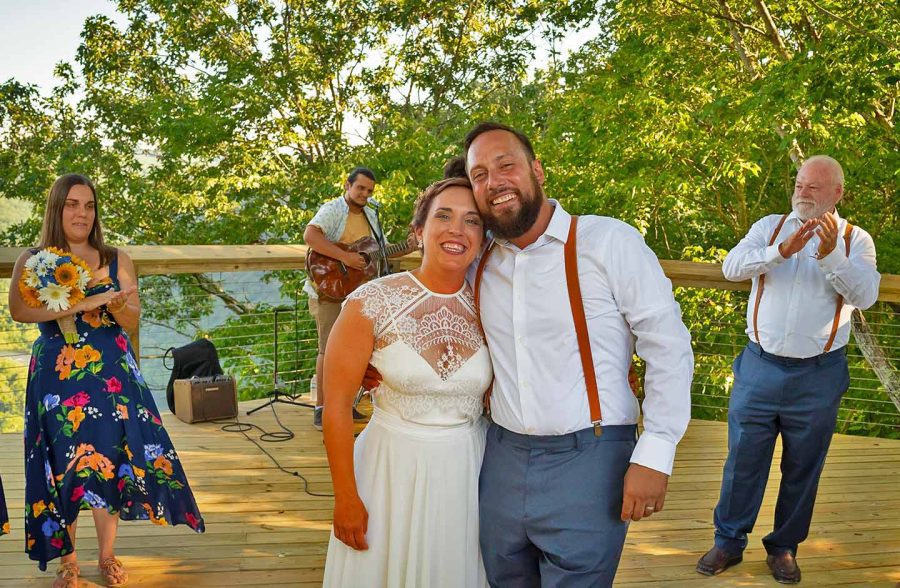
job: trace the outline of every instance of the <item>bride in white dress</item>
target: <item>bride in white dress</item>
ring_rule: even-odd
[[[457,178],[439,181],[425,190],[417,201],[412,225],[424,249],[421,268],[379,279],[360,287],[347,300],[331,334],[325,356],[326,407],[323,416],[324,433],[335,493],[334,527],[327,554],[324,582],[325,587],[382,587],[475,588],[487,585],[478,542],[478,476],[484,448],[485,423],[482,415],[482,397],[492,378],[490,359],[475,312],[472,293],[465,281],[466,270],[481,248],[484,232],[468,180]],[[353,445],[351,405],[370,362],[384,378],[374,394],[375,409],[369,424]]]

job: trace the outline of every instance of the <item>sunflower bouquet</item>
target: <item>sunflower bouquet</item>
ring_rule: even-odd
[[[45,307],[51,311],[57,312],[66,311],[83,299],[91,276],[90,268],[83,260],[69,252],[52,247],[48,247],[37,252],[26,261],[18,287],[24,301],[28,306],[36,308]],[[78,338],[74,314],[56,319],[67,343],[76,343]]]

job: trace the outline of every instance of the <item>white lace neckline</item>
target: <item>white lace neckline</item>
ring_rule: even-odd
[[[429,288],[410,271],[404,272],[419,286],[432,295],[438,297],[451,298],[459,295],[466,289],[466,283],[464,279],[462,286],[456,291],[452,293],[439,293],[434,291]]]

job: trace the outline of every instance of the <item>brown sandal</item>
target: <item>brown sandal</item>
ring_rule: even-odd
[[[108,587],[113,588],[121,587],[126,585],[128,581],[128,575],[121,561],[115,557],[111,557],[97,563],[101,576]]]
[[[69,563],[62,563],[57,570],[55,579],[51,588],[78,588],[80,570],[76,562],[71,562]]]

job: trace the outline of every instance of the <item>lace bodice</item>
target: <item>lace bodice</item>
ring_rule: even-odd
[[[477,419],[482,412],[482,396],[492,377],[490,359],[476,315],[471,291],[466,285],[458,293],[445,295],[431,292],[409,272],[388,276],[365,284],[348,297],[347,304],[361,304],[361,313],[372,322],[375,342],[371,363],[381,374],[384,379],[374,395],[376,406],[412,421],[424,424],[451,425]]]

